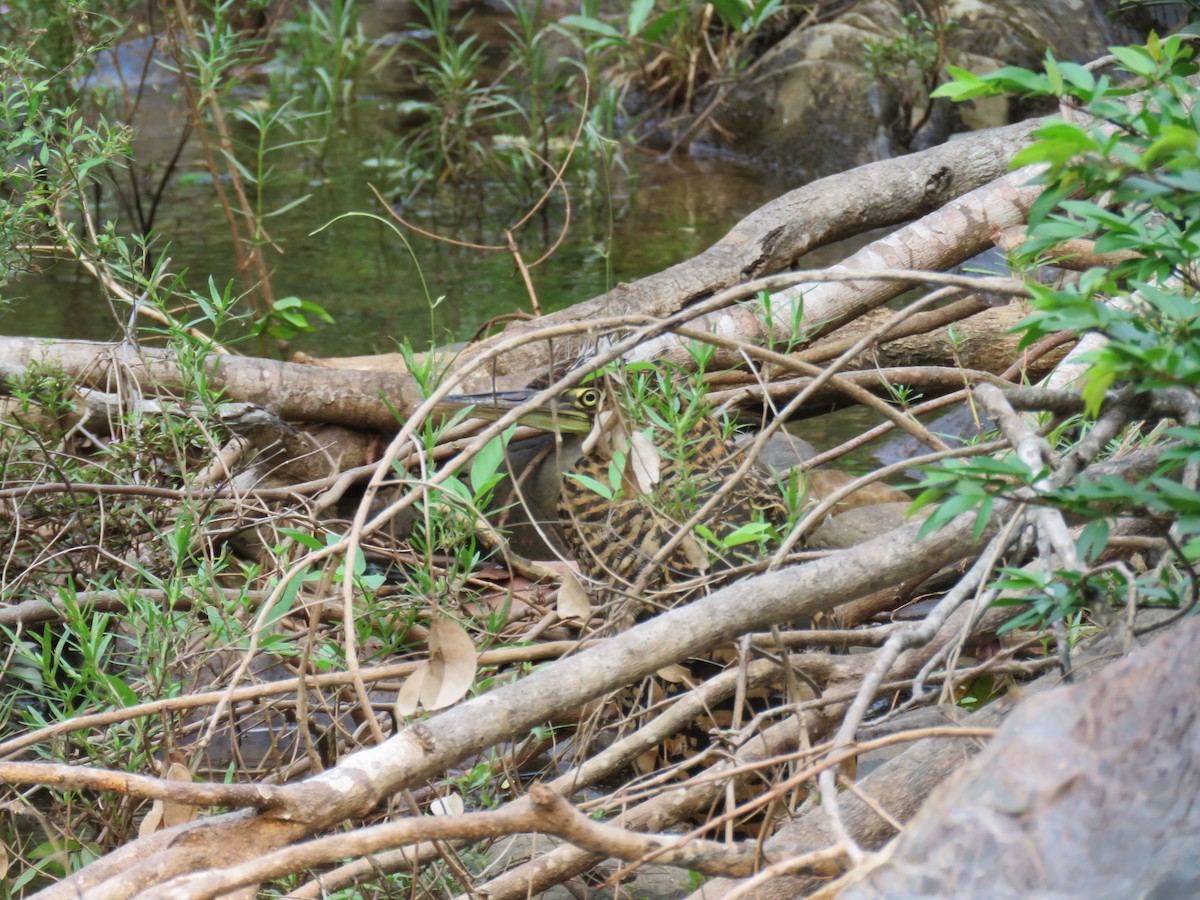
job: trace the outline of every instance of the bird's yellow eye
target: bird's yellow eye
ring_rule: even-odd
[[[598,404],[600,399],[598,391],[591,388],[581,390],[577,397],[578,405],[586,410],[594,409]]]

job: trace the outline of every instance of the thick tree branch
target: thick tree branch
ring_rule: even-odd
[[[108,791],[133,797],[161,800],[192,806],[222,806],[264,808],[273,804],[276,787],[270,785],[201,783],[168,780],[118,771],[77,765],[33,762],[0,762],[0,783],[49,785],[62,788]]]
[[[302,783],[279,788],[278,805],[269,815],[247,818],[233,814],[180,826],[188,832],[187,853],[175,853],[155,842],[134,841],[45,892],[45,898],[75,898],[81,891],[95,896],[124,897],[168,877],[200,869],[224,867],[319,832],[351,816],[364,814],[382,799],[440,773],[455,762],[554,717],[561,709],[574,707],[682,659],[727,642],[744,633],[812,615],[972,554],[969,521],[957,522],[921,542],[914,541],[916,526],[895,531],[853,549],[804,565],[748,579],[636,626],[601,645],[546,667],[516,683],[500,687],[410,727],[383,744],[348,756],[341,764]]]
[[[1005,175],[1010,159],[1027,143],[1042,120],[1030,120],[1007,127],[965,136],[960,140],[925,151],[870,164],[810,183],[768,203],[737,224],[727,235],[699,256],[631,284],[622,284],[607,293],[542,318],[541,322],[581,321],[596,317],[634,312],[654,316],[665,316],[739,283],[789,268],[801,257],[816,248],[865,231],[918,218],[952,200]],[[533,344],[497,363],[499,374],[544,369],[553,361],[549,344]],[[554,346],[554,359],[569,359],[585,349],[583,341],[565,341]],[[514,323],[505,330],[504,338],[538,327],[535,323]],[[487,347],[499,337],[480,346]]]

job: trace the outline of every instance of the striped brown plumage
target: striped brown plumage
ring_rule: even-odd
[[[737,551],[712,559],[714,548],[705,549],[697,534],[686,535],[658,564],[653,560],[678,532],[684,523],[720,490],[729,489],[703,521],[720,547],[736,529],[760,519],[781,528],[789,512],[777,482],[763,470],[751,467],[741,476],[736,475],[746,457],[733,441],[726,438],[717,422],[694,408],[649,411],[661,423],[674,419],[679,434],[662,427],[645,432],[659,453],[659,476],[652,492],[645,496],[632,487],[633,478],[624,477],[628,490],[614,499],[603,495],[571,475],[585,476],[603,485],[609,485],[611,456],[632,450],[626,439],[630,427],[617,410],[610,414],[601,409],[609,385],[596,382],[565,390],[539,407],[530,407],[538,387],[446,396],[438,410],[447,415],[469,406],[476,417],[497,419],[507,410],[524,409],[521,423],[565,434],[568,441],[578,441],[586,433],[591,450],[579,458],[561,480],[557,511],[563,552],[577,562],[593,594],[607,600],[637,593],[661,606],[689,599],[721,578],[717,573],[746,558]]]
[[[746,457],[739,447],[723,436],[719,424],[705,416],[694,425],[680,454],[661,454],[661,482],[653,497],[637,496],[610,501],[574,478],[564,477],[558,508],[567,555],[576,560],[586,578],[605,595],[625,596],[686,519],[733,478]],[[781,528],[788,512],[777,482],[764,471],[752,465],[704,522],[718,540],[724,540],[736,529],[760,518]],[[693,542],[691,552],[682,542],[646,578],[646,593],[666,593],[661,599],[671,604],[694,596],[702,586],[684,590],[678,586],[705,574]],[[570,471],[608,483],[609,460],[596,454],[583,456]],[[709,575],[735,562],[718,559],[712,561]],[[688,494],[688,503],[671,503],[669,497],[681,493]],[[669,507],[682,507],[673,516],[662,509],[664,496]]]

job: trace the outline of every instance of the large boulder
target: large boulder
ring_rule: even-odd
[[[1030,108],[1022,102],[991,98],[960,104],[937,100],[928,122],[913,136],[909,127],[923,117],[923,104],[910,115],[904,110],[894,83],[876,79],[868,72],[863,51],[868,42],[885,43],[904,35],[906,5],[898,0],[860,0],[827,23],[799,27],[766,53],[751,75],[730,94],[715,116],[721,127],[734,136],[724,148],[815,178],[940,142],[952,132],[1006,124],[1046,110]],[[1083,62],[1102,56],[1110,43],[1141,40],[1150,27],[1170,25],[1170,9],[1152,21],[1147,14],[1110,16],[1112,3],[1075,0],[947,0],[940,6],[954,25],[945,38],[947,62],[980,73],[1011,65],[1038,67],[1048,51],[1057,59]]]

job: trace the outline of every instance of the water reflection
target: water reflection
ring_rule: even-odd
[[[317,355],[358,355],[391,350],[404,335],[416,344],[469,337],[493,316],[531,308],[510,254],[481,252],[408,235],[431,298],[445,297],[432,314],[417,268],[402,241],[387,227],[369,218],[344,218],[319,231],[333,219],[351,210],[380,212],[368,185],[382,183],[381,172],[360,165],[369,139],[387,118],[381,111],[358,117],[321,179],[296,179],[268,188],[265,207],[277,208],[310,191],[313,197],[284,216],[267,220],[271,236],[284,252],[270,257],[275,297],[296,295],[324,306],[337,323],[295,340],[292,347]],[[612,191],[599,202],[573,200],[566,240],[533,277],[543,311],[553,311],[684,260],[715,242],[746,214],[794,185],[782,183],[778,176],[722,160],[686,158],[666,162],[634,150],[627,158],[629,175],[612,179]],[[5,290],[15,304],[0,322],[6,334],[108,340],[118,334],[112,314],[93,280],[76,263],[45,261],[45,272],[19,279]],[[168,187],[156,225],[158,250],[171,258],[171,271],[187,270],[188,286],[202,290],[210,276],[220,285],[237,275],[227,228],[210,186],[192,165]],[[457,203],[443,186],[432,200],[404,211],[419,227],[458,240],[503,245],[503,230],[523,212],[511,198],[496,203]],[[558,198],[520,236],[525,260],[531,263],[558,236],[565,210]],[[485,185],[482,190],[504,195],[502,185]],[[170,116],[154,120],[178,127]],[[171,144],[160,134],[159,146]]]
[[[272,243],[283,252],[266,254],[274,297],[296,296],[324,307],[337,322],[292,340],[292,348],[316,355],[341,356],[391,351],[403,336],[417,345],[468,338],[495,316],[532,308],[509,252],[483,252],[408,234],[410,248],[386,225],[366,217],[338,218],[351,210],[383,214],[368,185],[374,184],[393,202],[407,192],[390,183],[389,162],[402,159],[402,104],[415,96],[401,57],[419,19],[409,3],[364,3],[362,23],[369,36],[401,48],[386,68],[361,81],[359,103],[319,161],[298,148],[268,158],[277,173],[263,190],[262,209],[279,209],[312,195],[285,214],[264,220]],[[778,175],[720,159],[681,158],[667,162],[637,150],[627,150],[622,164],[609,171],[579,154],[567,176],[570,208],[566,240],[532,275],[542,310],[551,312],[682,261],[712,244],[743,216],[790,187]],[[188,118],[175,77],[147,57],[162,48],[150,36],[132,36],[102,57],[92,78],[121,94],[149,74],[134,123],[133,172],[118,175],[106,196],[93,198],[95,221],[118,220],[123,231],[133,227],[120,208],[146,204],[158,174],[179,149]],[[220,289],[231,279],[240,286],[229,233],[195,135],[185,143],[153,224],[156,253],[170,258],[169,272],[186,272],[187,287],[205,293],[210,277]],[[75,262],[44,260],[42,273],[23,277],[3,290],[12,307],[0,313],[0,327],[8,334],[105,340],[118,336],[117,319],[128,320],[128,308],[111,309],[94,280]],[[540,190],[521,186],[511,183],[480,182],[467,188],[438,184],[423,189],[401,212],[419,228],[460,241],[503,246],[505,229],[521,219]],[[556,242],[569,212],[557,191],[543,210],[516,236],[527,264]],[[466,27],[488,46],[503,46],[508,17],[482,7],[466,18]],[[229,115],[236,138],[252,146],[258,134]],[[239,89],[239,99],[247,105],[262,102],[254,89]]]

